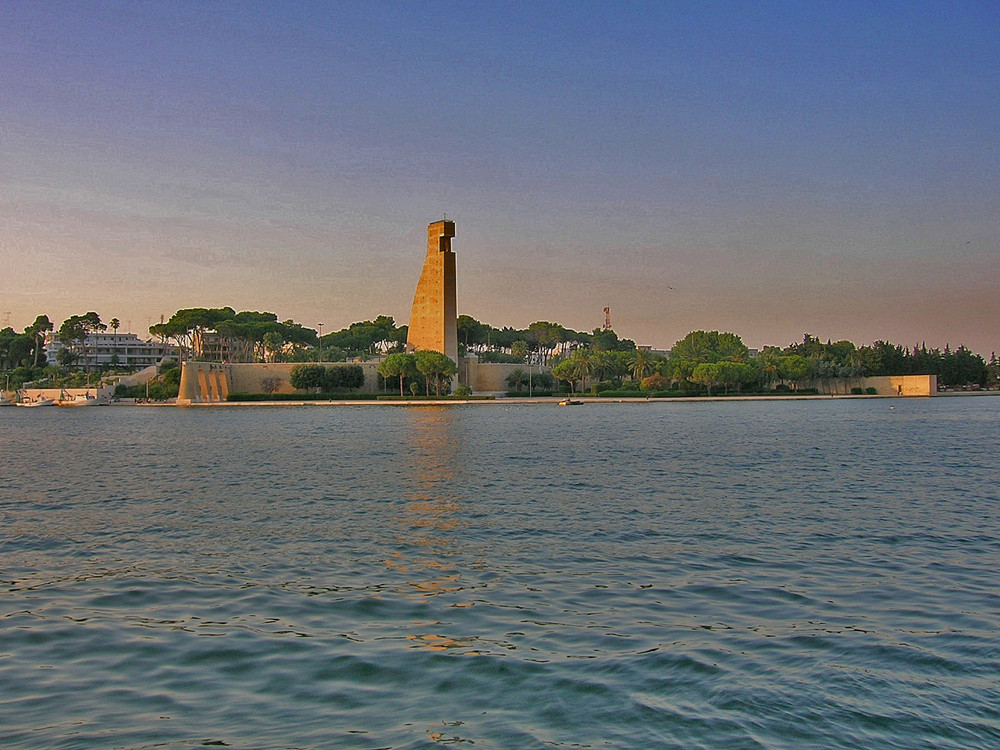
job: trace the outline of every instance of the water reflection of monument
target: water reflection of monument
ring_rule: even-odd
[[[455,423],[455,414],[445,407],[406,411],[408,426],[404,432],[410,442],[405,473],[409,478],[399,540],[401,549],[418,547],[419,556],[408,557],[400,551],[389,564],[413,572],[435,572],[431,579],[410,579],[406,584],[423,595],[434,595],[459,589],[461,574],[456,571],[448,572],[450,559],[456,555],[456,531],[464,526],[460,513],[460,499],[455,489],[456,467],[460,465],[458,440],[452,433]]]
[[[407,443],[405,474],[409,479],[406,491],[406,501],[399,519],[400,525],[396,552],[386,563],[404,575],[406,585],[400,589],[404,595],[421,598],[444,597],[449,609],[473,606],[460,592],[468,586],[463,565],[468,562],[467,543],[463,531],[469,524],[462,514],[464,505],[459,490],[462,467],[458,431],[460,423],[454,411],[445,407],[406,410]],[[477,653],[475,638],[448,632],[456,623],[434,620],[415,623],[415,631],[407,637],[417,646],[434,650],[461,650],[466,653]]]

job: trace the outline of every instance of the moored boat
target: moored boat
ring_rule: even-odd
[[[100,399],[89,393],[84,394],[77,394],[61,398],[55,402],[57,406],[68,407],[94,406],[102,403]]]
[[[55,405],[56,401],[52,399],[42,398],[40,397],[36,399],[27,401],[19,401],[16,405],[20,407],[36,407],[51,406]]]

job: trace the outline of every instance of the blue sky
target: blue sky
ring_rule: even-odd
[[[694,328],[732,330],[752,346],[789,343],[808,331],[825,339],[966,344],[987,356],[996,347],[1000,291],[1000,6],[995,3],[707,3],[64,3],[4,2],[0,14],[0,312],[18,329],[43,312],[56,321],[92,309],[139,332],[180,307],[225,305],[269,311],[327,331],[385,312],[405,323],[424,252],[425,225],[446,213],[457,222],[459,311],[496,325],[522,326],[543,318],[586,331],[603,324],[603,307],[610,306],[616,331],[641,343],[665,348]]]

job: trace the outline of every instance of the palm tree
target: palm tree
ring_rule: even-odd
[[[120,326],[120,321],[116,318],[112,318],[109,323],[114,333],[113,346],[113,353],[111,361],[112,365],[117,366],[118,362],[117,349],[117,332]]]
[[[626,351],[612,352],[612,377],[620,383],[630,372],[631,353]]]
[[[516,391],[520,391],[523,386],[528,382],[528,375],[522,368],[516,368],[509,373],[505,380],[508,386]]]
[[[774,381],[779,378],[779,368],[778,353],[769,349],[760,353],[755,362],[759,375],[759,381],[764,388],[769,388]]]
[[[669,360],[663,367],[663,374],[669,378],[673,384],[675,382],[680,385],[690,379],[696,364],[696,363],[678,358]]]
[[[639,347],[632,356],[631,367],[631,372],[636,381],[641,382],[652,369],[652,365],[650,360],[648,351]]]
[[[586,390],[586,379],[592,373],[593,365],[589,354],[586,350],[578,349],[569,360],[572,364],[572,371],[575,377],[581,381],[581,393]]]
[[[602,381],[610,379],[614,375],[615,365],[615,358],[613,352],[603,351],[598,352],[594,352],[592,356],[593,371],[592,373],[597,380]]]

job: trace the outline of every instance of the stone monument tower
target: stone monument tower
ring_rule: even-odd
[[[458,364],[457,331],[456,277],[455,255],[451,248],[451,240],[455,235],[455,225],[453,221],[442,220],[428,224],[428,245],[423,268],[414,297],[407,338],[407,351],[430,350],[442,352]]]

